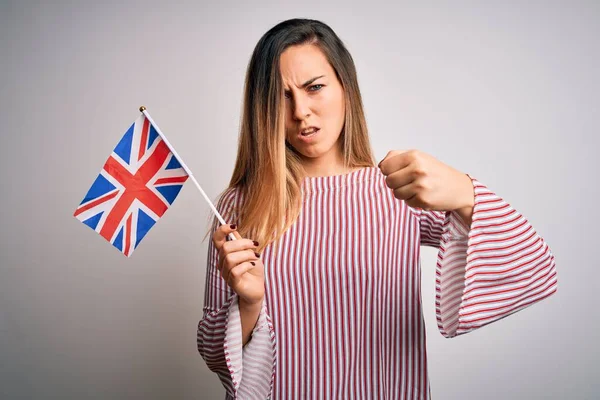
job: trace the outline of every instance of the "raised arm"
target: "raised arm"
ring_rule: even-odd
[[[540,301],[557,291],[557,277],[554,256],[545,242],[523,216],[502,199],[478,181],[420,151],[391,151],[378,166],[386,177],[386,185],[394,192],[394,196],[414,209],[419,220],[420,244],[439,248],[436,270],[436,311],[439,330],[445,337],[453,337],[473,330],[500,319]]]

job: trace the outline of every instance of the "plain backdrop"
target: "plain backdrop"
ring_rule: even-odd
[[[438,331],[434,315],[435,250],[425,248],[422,259],[422,296],[426,325],[429,371],[433,399],[592,399],[600,397],[598,296],[600,273],[598,258],[598,160],[600,101],[600,5],[597,1],[469,2],[327,2],[235,1],[211,2],[45,2],[0,1],[0,204],[0,399],[220,399],[225,395],[217,376],[209,371],[196,349],[196,327],[202,313],[207,243],[202,241],[211,211],[194,185],[188,181],[176,201],[128,259],[72,215],[122,134],[139,115],[138,107],[144,104],[212,199],[227,186],[235,161],[245,68],[256,42],[271,26],[290,17],[322,19],[338,33],[354,57],[377,162],[393,149],[417,148],[480,180],[524,215],[548,243],[556,257],[559,289],[555,295],[507,318],[460,337],[445,339]]]

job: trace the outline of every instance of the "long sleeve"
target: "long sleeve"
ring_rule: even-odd
[[[226,390],[227,398],[262,399],[269,397],[272,388],[275,364],[275,338],[273,326],[267,311],[267,301],[264,301],[257,323],[252,333],[251,340],[242,347],[242,331],[237,294],[230,289],[221,277],[217,269],[218,253],[211,236],[208,248],[203,316],[198,325],[197,336],[198,350],[210,370],[216,373]],[[218,201],[217,208],[224,219],[233,221],[231,209],[236,200],[232,192],[228,192]],[[218,228],[218,220],[215,219],[212,232]]]
[[[467,226],[456,212],[418,211],[421,239],[421,244],[439,248],[436,269],[436,316],[440,333],[448,338],[466,333],[508,316],[548,297],[557,291],[557,276],[554,256],[545,242],[526,219],[501,198],[475,179],[471,178],[474,187],[475,201],[471,227]]]

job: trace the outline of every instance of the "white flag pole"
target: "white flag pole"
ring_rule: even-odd
[[[141,106],[139,109],[145,116],[154,127],[171,152],[172,152],[185,171],[190,177],[209,205],[214,213],[222,224],[227,224],[217,210],[210,199],[203,190],[187,166],[164,135],[159,128],[155,123],[146,110],[146,106]],[[236,236],[232,233],[228,233],[231,240],[236,240]]]

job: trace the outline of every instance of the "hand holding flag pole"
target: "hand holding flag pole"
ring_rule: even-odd
[[[73,215],[98,233],[124,254],[129,257],[146,234],[172,204],[186,180],[190,177],[222,224],[226,223],[189,169],[179,156],[147,112],[145,106],[138,108],[142,114],[129,128],[106,161],[100,173],[75,211]],[[227,236],[236,241],[235,234],[231,233]]]

